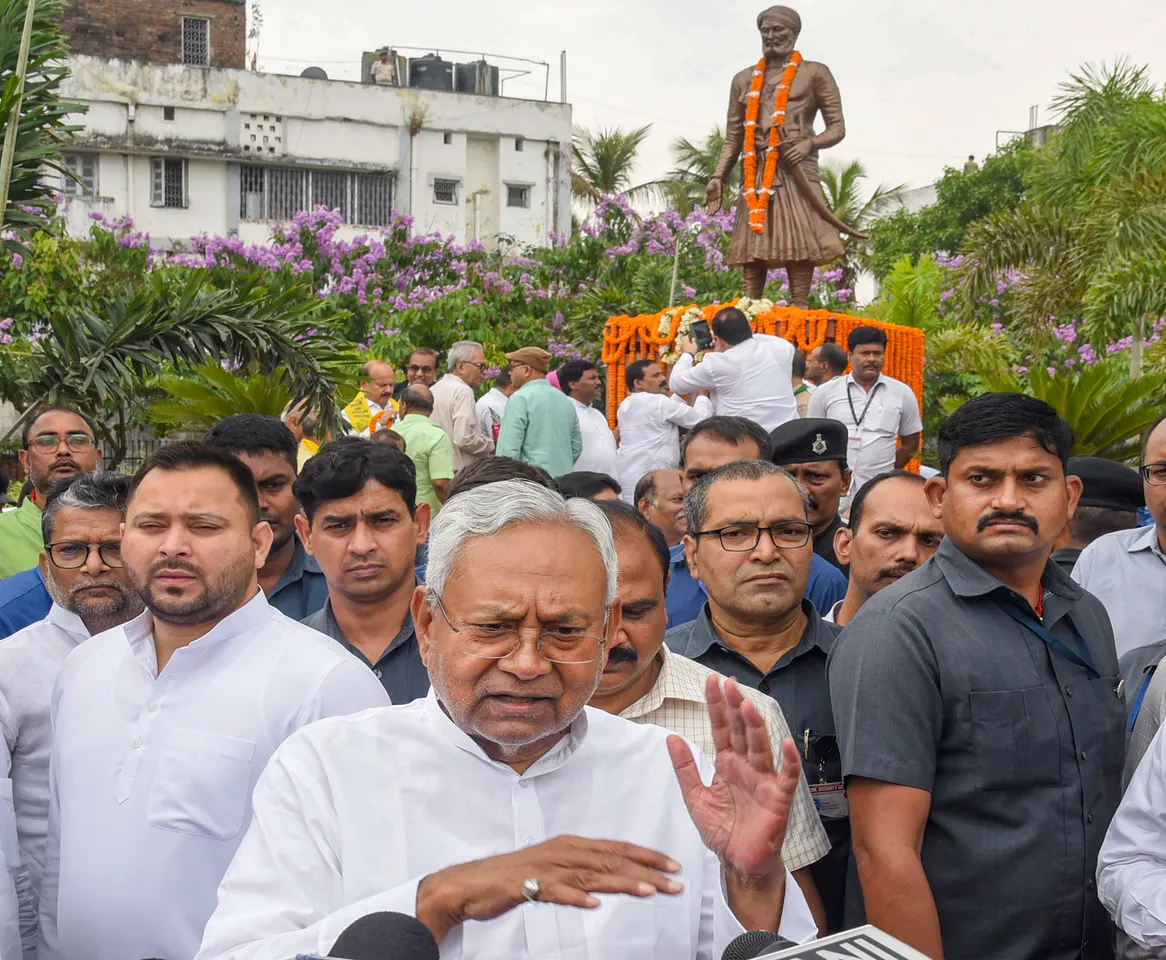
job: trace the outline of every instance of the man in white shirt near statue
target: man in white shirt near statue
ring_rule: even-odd
[[[560,389],[571,399],[578,417],[584,449],[575,462],[573,471],[587,471],[616,477],[616,440],[608,423],[606,414],[593,405],[604,389],[597,365],[591,361],[579,359],[568,361],[558,368]]]

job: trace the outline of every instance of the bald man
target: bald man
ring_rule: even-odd
[[[357,435],[368,438],[376,431],[390,427],[398,416],[398,404],[393,398],[395,383],[395,372],[391,364],[382,360],[371,360],[364,364],[359,371],[359,392],[343,411],[343,418]]]

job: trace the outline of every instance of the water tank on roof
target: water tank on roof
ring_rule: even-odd
[[[473,62],[457,64],[456,70],[457,88],[458,92],[489,96],[496,96],[500,95],[499,67],[490,65],[485,59]]]
[[[303,78],[318,80],[328,80],[327,73],[321,68],[317,66],[309,66],[303,70],[300,76]]]
[[[454,91],[454,65],[452,61],[447,61],[435,54],[429,54],[422,57],[409,59],[409,87],[431,90]]]

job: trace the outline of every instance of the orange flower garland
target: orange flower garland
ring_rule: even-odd
[[[794,51],[785,67],[776,95],[761,186],[759,191],[756,186],[756,129],[759,115],[760,101],[767,61],[763,56],[753,71],[746,105],[744,166],[743,171],[745,199],[749,210],[749,227],[755,233],[762,234],[765,230],[769,198],[773,196],[780,150],[781,135],[784,131],[786,114],[792,84],[803,58],[799,51]]]

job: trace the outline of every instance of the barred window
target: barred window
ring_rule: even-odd
[[[182,63],[187,65],[210,66],[210,23],[209,19],[190,17],[182,17]]]
[[[62,158],[64,167],[72,176],[63,176],[62,193],[67,196],[96,196],[98,191],[97,171],[98,167],[98,155],[90,153],[65,153]]]
[[[159,207],[183,208],[188,206],[188,165],[186,159],[152,158],[152,169],[151,205]]]
[[[440,204],[456,204],[458,201],[457,195],[458,191],[458,181],[445,179],[435,179],[433,188],[434,192],[434,202]]]
[[[507,206],[510,208],[530,208],[530,185],[521,185],[507,184]]]
[[[393,174],[311,170],[245,164],[241,167],[240,186],[240,218],[248,220],[289,220],[298,211],[310,209],[318,204],[340,211],[344,223],[357,225],[384,226],[392,222]]]

